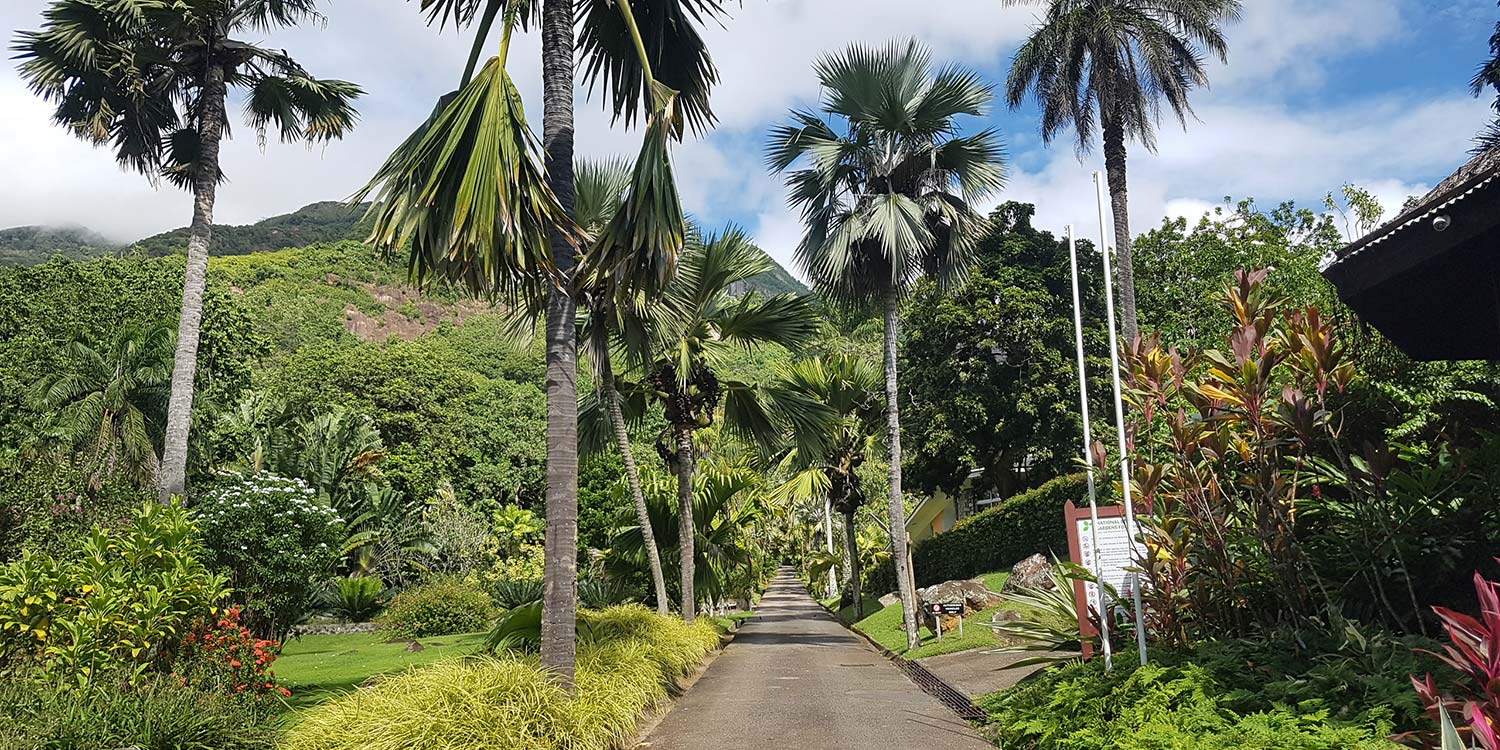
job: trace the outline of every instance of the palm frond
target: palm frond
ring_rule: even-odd
[[[650,78],[680,93],[681,116],[695,133],[704,132],[715,123],[709,99],[713,88],[718,82],[718,74],[699,29],[724,15],[724,0],[631,0],[630,4],[646,59],[645,66],[618,3],[624,0],[581,0],[578,47],[583,63],[583,77],[589,81],[591,94],[597,88],[611,101],[614,118],[630,127],[639,117],[653,114],[653,95],[649,87]]]
[[[466,87],[441,99],[432,117],[415,131],[388,159],[372,180],[350,200],[358,202],[374,196],[371,242],[391,254],[408,247],[410,272],[419,281],[442,279],[463,284],[473,293],[510,299],[538,297],[559,278],[551,253],[550,233],[557,228],[576,243],[578,233],[547,182],[539,155],[539,146],[526,121],[519,94],[499,57],[492,59]]]

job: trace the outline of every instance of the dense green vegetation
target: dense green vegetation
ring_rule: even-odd
[[[0,267],[30,265],[58,257],[70,260],[85,260],[117,250],[121,245],[86,228],[71,227],[21,226],[0,229]]]

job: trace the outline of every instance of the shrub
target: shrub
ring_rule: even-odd
[[[493,615],[493,608],[488,594],[456,577],[438,577],[426,583],[399,593],[389,601],[379,621],[382,628],[399,637],[413,638],[474,632],[488,627]]]
[[[490,587],[492,598],[497,606],[507,610],[516,608],[542,599],[544,591],[542,579],[500,579],[492,583]]]
[[[1190,651],[1157,651],[1150,666],[1139,668],[1117,658],[1114,672],[1106,672],[1098,659],[1050,670],[1010,690],[986,696],[979,702],[990,712],[996,737],[1002,747],[1071,750],[1170,748],[1177,750],[1216,750],[1220,748],[1327,750],[1385,750],[1396,746],[1386,739],[1393,730],[1413,727],[1423,720],[1420,703],[1411,699],[1404,675],[1424,662],[1412,652],[1410,640],[1352,633],[1342,643],[1305,634],[1268,634],[1257,640],[1210,642]]]
[[[273,716],[238,701],[186,687],[166,679],[152,679],[134,688],[104,680],[85,689],[32,680],[0,681],[0,745],[10,750],[115,750],[126,747],[141,750],[271,750],[276,746]]]
[[[624,606],[583,615],[593,638],[580,643],[575,695],[571,698],[550,682],[535,657],[514,655],[448,661],[417,669],[303,712],[284,738],[284,750],[473,750],[501,747],[513,750],[610,750],[633,739],[640,714],[666,700],[668,685],[701,662],[719,643],[718,631],[704,619],[690,626],[674,618],[663,618],[639,606]]]
[[[279,655],[280,643],[274,640],[258,639],[240,622],[241,610],[236,605],[218,617],[201,620],[184,638],[182,649],[173,665],[172,675],[184,685],[215,693],[234,696],[240,699],[274,706],[278,697],[290,697],[290,690],[276,685],[272,665]]]
[[[950,580],[971,578],[989,572],[1006,570],[1021,560],[1038,553],[1065,556],[1067,549],[1066,527],[1063,516],[1064,504],[1070,500],[1076,503],[1086,500],[1086,476],[1077,474],[1054,479],[1034,489],[1014,496],[958,523],[952,530],[914,544],[912,554],[917,586],[926,586]],[[870,569],[866,577],[865,590],[877,595],[896,590],[894,563],[888,559]]]
[[[1434,719],[1440,721],[1445,710],[1460,724],[1456,731],[1485,750],[1500,750],[1500,583],[1488,581],[1479,573],[1475,573],[1474,582],[1480,605],[1480,614],[1477,618],[1442,607],[1433,607],[1450,641],[1436,657],[1460,676],[1453,697],[1445,696],[1430,673],[1419,680],[1414,674],[1411,679],[1423,704]]]
[[[305,616],[311,606],[314,583],[327,576],[337,560],[345,529],[335,510],[319,499],[314,489],[301,479],[290,479],[264,473],[227,473],[195,500],[203,539],[214,565],[229,572],[236,600],[244,604],[250,627],[259,636],[283,640],[292,627]]]
[[[374,618],[381,608],[385,587],[381,580],[374,576],[357,576],[336,579],[327,599],[326,610],[334,616],[347,622],[358,623],[366,622]]]
[[[173,657],[180,637],[197,618],[211,614],[213,606],[226,595],[225,580],[204,566],[188,513],[179,506],[148,502],[139,507],[129,527],[111,534],[96,526],[73,556],[60,562],[43,553],[30,553],[0,569],[0,659],[40,660],[47,672],[62,681],[84,684],[102,672],[119,670],[138,681],[151,666],[162,667]]]

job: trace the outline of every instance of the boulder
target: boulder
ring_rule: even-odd
[[[888,607],[900,603],[901,599],[899,593],[893,592],[882,596],[878,600],[882,607]]]
[[[1023,591],[1050,590],[1054,588],[1052,577],[1052,564],[1044,555],[1036,554],[1017,563],[1012,569],[1009,577],[1002,588],[1002,595]]]
[[[426,650],[426,647],[414,640],[404,649],[409,652],[421,652]]]
[[[981,579],[948,581],[916,591],[920,624],[934,630],[937,623],[930,611],[933,604],[963,603],[968,614],[997,605],[1004,599],[998,594],[989,590]],[[957,628],[959,618],[955,616],[944,616],[941,621],[944,632]]]

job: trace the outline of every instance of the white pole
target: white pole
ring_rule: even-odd
[[[1068,224],[1067,231],[1070,256],[1076,352],[1080,392],[1080,403],[1083,427],[1083,456],[1086,466],[1088,494],[1091,522],[1091,541],[1093,553],[1093,572],[1097,581],[1103,582],[1103,572],[1098,533],[1099,518],[1096,498],[1095,475],[1092,459],[1091,447],[1092,443],[1084,344],[1078,266],[1074,227]],[[1098,606],[1101,616],[1101,641],[1106,670],[1112,670],[1112,650],[1109,617],[1109,603],[1102,585],[1096,585]]]
[[[834,553],[831,501],[825,497],[824,520],[826,548],[830,558]],[[837,565],[829,567],[828,576],[828,598],[838,596],[837,577]]]
[[[1123,497],[1126,514],[1126,528],[1132,549],[1138,533],[1134,513],[1125,427],[1115,316],[1113,299],[1114,295],[1110,255],[1110,248],[1104,206],[1104,182],[1102,173],[1094,172],[1102,250],[1114,397]],[[1140,664],[1145,665],[1148,661],[1140,584],[1138,580],[1132,591],[1135,616],[1135,627]]]

